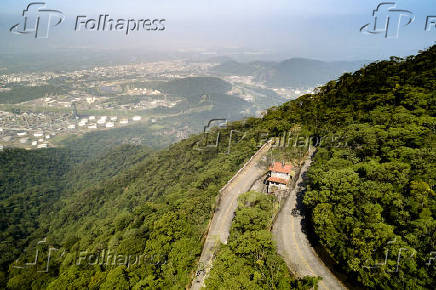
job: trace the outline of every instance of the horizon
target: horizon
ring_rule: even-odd
[[[318,1],[310,0],[302,3],[279,0],[271,2],[257,0],[248,6],[240,1],[223,1],[219,2],[190,0],[177,3],[166,1],[145,3],[134,0],[121,3],[114,1],[105,2],[99,1],[91,3],[82,0],[71,3],[56,1],[46,1],[47,8],[60,10],[65,16],[65,21],[57,27],[51,28],[48,39],[35,39],[28,35],[16,35],[8,32],[12,25],[21,21],[23,9],[32,1],[20,2],[5,0],[0,6],[2,10],[0,17],[0,37],[5,40],[0,45],[0,52],[4,54],[22,54],[37,53],[49,55],[54,52],[89,50],[101,53],[105,51],[133,53],[133,56],[147,53],[164,55],[185,54],[207,57],[230,57],[240,61],[270,60],[277,61],[295,58],[305,58],[326,61],[353,61],[387,59],[391,56],[403,57],[414,54],[433,45],[436,28],[430,27],[430,31],[425,31],[426,16],[436,15],[436,11],[431,0],[425,0],[418,3],[409,0],[395,1],[398,8],[411,10],[415,18],[411,25],[402,25],[397,39],[387,39],[380,35],[368,35],[358,31],[364,24],[372,21],[372,12],[381,1],[372,1],[342,4],[339,0]],[[107,14],[114,18],[124,18],[128,19],[137,17],[166,19],[164,32],[135,31],[129,35],[116,31],[72,31],[78,15],[97,18],[97,16]]]
[[[363,1],[329,0],[290,1],[286,0],[221,1],[203,0],[119,1],[3,0],[0,4],[0,257],[0,289],[341,289],[434,289],[436,253],[433,236],[436,231],[436,146],[436,65],[436,0]],[[273,168],[276,163],[293,165],[288,168]]]

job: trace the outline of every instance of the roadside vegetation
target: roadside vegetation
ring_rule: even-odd
[[[51,256],[49,271],[42,273],[35,267],[19,269],[3,264],[0,287],[15,289],[43,288],[54,289],[100,288],[105,289],[183,289],[191,282],[202,248],[202,242],[213,211],[219,190],[258,149],[260,132],[278,136],[298,124],[302,131],[317,136],[328,137],[315,155],[314,163],[308,174],[308,191],[304,199],[317,239],[352,281],[369,288],[386,289],[435,289],[435,262],[427,264],[435,248],[436,234],[436,204],[435,200],[436,170],[435,122],[436,108],[436,45],[428,50],[404,60],[395,58],[371,64],[352,74],[345,74],[336,81],[329,82],[313,95],[306,95],[269,110],[263,118],[251,118],[230,124],[227,128],[212,130],[211,135],[220,132],[219,148],[202,147],[204,135],[196,135],[154,153],[135,151],[133,159],[127,158],[111,163],[104,159],[95,161],[92,173],[75,178],[61,177],[86,186],[72,186],[67,195],[54,183],[54,194],[44,195],[49,187],[44,185],[47,176],[37,171],[26,171],[27,152],[21,151],[0,153],[2,160],[0,176],[5,176],[0,193],[3,202],[21,199],[15,206],[2,207],[2,234],[10,238],[9,244],[1,243],[1,253],[14,253],[6,260],[11,263],[18,256],[20,263],[31,262],[41,239],[58,250],[58,255]],[[229,272],[212,273],[208,286],[213,288],[226,279],[237,278],[236,283],[272,289],[293,286],[298,287],[275,252],[266,229],[270,221],[270,197],[257,196],[253,203],[242,202],[232,230],[230,243],[220,251],[216,267],[223,269],[227,262]],[[114,264],[85,262],[77,264],[81,252],[102,254],[104,250],[123,255],[146,255],[147,263],[129,265],[122,259]],[[50,157],[40,159],[45,164],[44,173],[60,165],[60,176],[65,176],[61,161],[57,166],[47,150]],[[230,129],[246,133],[234,139],[229,154],[227,152]],[[44,198],[39,199],[36,194],[24,194],[41,185]],[[24,214],[29,197],[34,204],[31,215]],[[391,250],[385,265],[374,268],[383,259],[386,249]],[[40,250],[40,264],[47,260],[47,251]],[[55,202],[46,209],[49,196],[58,196]],[[404,256],[397,268],[398,252],[402,247]],[[234,265],[241,265],[241,274],[234,273]],[[113,166],[118,169],[112,175],[105,171]],[[103,179],[89,179],[90,175],[100,176],[103,171]],[[26,229],[22,231],[16,221],[22,221]],[[16,233],[24,242],[15,242]]]
[[[238,198],[238,208],[232,226],[227,246],[222,244],[214,264],[206,283],[206,289],[316,289],[318,281],[316,277],[306,277],[302,279],[296,279],[290,272],[282,258],[277,254],[277,250],[270,231],[274,214],[277,210],[277,199],[272,195],[268,195],[252,191],[245,193]]]

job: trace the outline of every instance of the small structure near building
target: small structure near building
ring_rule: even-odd
[[[289,185],[292,179],[295,175],[295,168],[291,163],[275,162],[269,168],[268,176],[266,181],[267,185],[267,192],[270,193],[276,190],[287,190]]]

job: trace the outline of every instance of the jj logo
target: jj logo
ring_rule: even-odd
[[[397,9],[395,2],[384,2],[379,4],[375,10],[373,10],[373,22],[365,25],[361,27],[360,31],[365,33],[372,34],[384,34],[385,38],[398,38],[399,32],[401,26],[406,26],[412,23],[415,19],[415,18],[412,12],[407,10]]]
[[[46,9],[46,4],[42,2],[34,2],[29,4],[22,14],[23,18],[22,22],[15,25],[10,28],[10,32],[18,34],[34,34],[34,38],[48,38],[50,28],[57,26],[63,22],[65,18],[64,14],[60,11],[56,10]]]

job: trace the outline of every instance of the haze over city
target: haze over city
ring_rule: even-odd
[[[0,0],[0,289],[204,289],[219,290],[258,289],[275,290],[436,289],[436,247],[436,0],[172,0],[42,0],[37,1]]]
[[[66,18],[64,23],[51,29],[49,39],[35,40],[30,37],[11,34],[8,30],[12,25],[21,21],[21,14],[29,1],[2,0],[0,22],[0,51],[48,52],[53,50],[72,49],[110,50],[129,49],[133,54],[144,52],[186,52],[210,55],[232,55],[243,60],[266,59],[282,60],[293,57],[304,57],[325,60],[354,60],[387,58],[392,55],[405,56],[432,45],[435,40],[436,29],[425,31],[426,17],[436,14],[434,0],[425,0],[419,1],[405,0],[396,1],[397,8],[411,10],[416,18],[411,25],[402,27],[398,39],[386,39],[381,35],[369,35],[360,33],[359,29],[365,24],[372,21],[372,12],[380,2],[375,0],[365,1],[316,0],[300,1],[275,0],[271,1],[254,0],[249,3],[242,1],[197,1],[193,0],[179,1],[89,1],[81,0],[72,2],[51,0],[46,2],[48,8],[62,11]],[[74,32],[73,28],[78,14],[96,18],[101,14],[107,14],[115,18],[164,18],[166,22],[166,31],[152,32],[138,31],[127,36],[123,33],[93,32]]]

